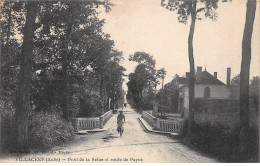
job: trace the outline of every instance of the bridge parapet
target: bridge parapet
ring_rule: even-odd
[[[151,112],[143,111],[142,116],[153,128],[155,130],[166,132],[170,132],[182,134],[183,130],[183,126],[184,120],[183,118],[169,119],[163,119],[154,117]]]
[[[103,128],[106,123],[113,115],[113,111],[111,110],[105,113],[101,116],[100,117],[88,118],[82,117],[84,118],[73,118],[72,121],[72,126],[73,126],[75,131],[85,130],[89,130],[98,129],[98,128],[103,129]]]

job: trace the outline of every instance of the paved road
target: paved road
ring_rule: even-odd
[[[47,153],[43,154],[31,155],[25,157],[30,157],[36,156],[38,157],[43,156],[46,158],[43,160],[50,159],[56,159],[64,162],[67,161],[79,161],[81,157],[86,162],[107,162],[106,159],[110,162],[140,162],[138,163],[161,162],[216,162],[216,160],[212,159],[201,154],[193,150],[182,144],[176,140],[165,135],[157,134],[150,133],[146,132],[140,123],[137,118],[141,116],[132,109],[128,107],[124,109],[124,113],[126,117],[125,131],[122,138],[119,135],[116,130],[116,116],[113,116],[114,120],[110,128],[106,132],[93,133],[86,135],[77,136],[77,141],[69,144],[65,146],[61,147],[54,148],[52,152]]]

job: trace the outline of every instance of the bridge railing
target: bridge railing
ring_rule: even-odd
[[[100,122],[99,118],[73,118],[72,121],[72,125],[76,131],[83,130],[89,130],[97,128],[101,127],[100,126]]]
[[[183,131],[183,126],[184,120],[182,118],[172,119],[162,119],[154,117],[151,112],[145,111],[143,111],[142,116],[153,128],[155,130],[157,130],[165,132],[173,132],[181,134]]]
[[[168,132],[172,132],[181,133],[183,128],[183,120],[168,120],[157,118],[157,128],[161,131]]]
[[[86,130],[90,130],[97,129],[100,128],[101,130],[106,123],[113,115],[113,111],[111,110],[101,115],[103,116],[92,118],[73,118],[72,121],[72,126],[73,126],[75,131]]]
[[[113,110],[111,110],[107,112],[103,114],[103,115],[99,117],[100,121],[100,126],[101,130],[106,123],[113,115]]]
[[[142,117],[155,129],[156,127],[156,122],[157,124],[156,120],[157,121],[156,117],[153,116],[152,113],[147,111],[143,111],[142,113]]]

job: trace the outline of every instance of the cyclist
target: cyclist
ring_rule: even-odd
[[[125,117],[122,110],[118,112],[120,112],[120,113],[117,117],[117,123],[118,125],[117,130],[118,132],[122,131],[123,134],[124,128],[123,128],[125,121]]]

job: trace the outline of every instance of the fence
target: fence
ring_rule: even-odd
[[[106,113],[99,117],[91,118],[73,118],[72,121],[72,126],[73,126],[75,131],[84,130],[90,130],[97,129],[100,128],[101,130],[106,123],[112,116],[113,115],[113,111],[111,110],[107,112]]]
[[[142,116],[153,128],[153,129],[165,132],[175,132],[181,134],[183,130],[183,124],[184,122],[182,118],[172,120],[164,119],[157,118],[153,116],[148,112],[147,111],[143,111]]]

